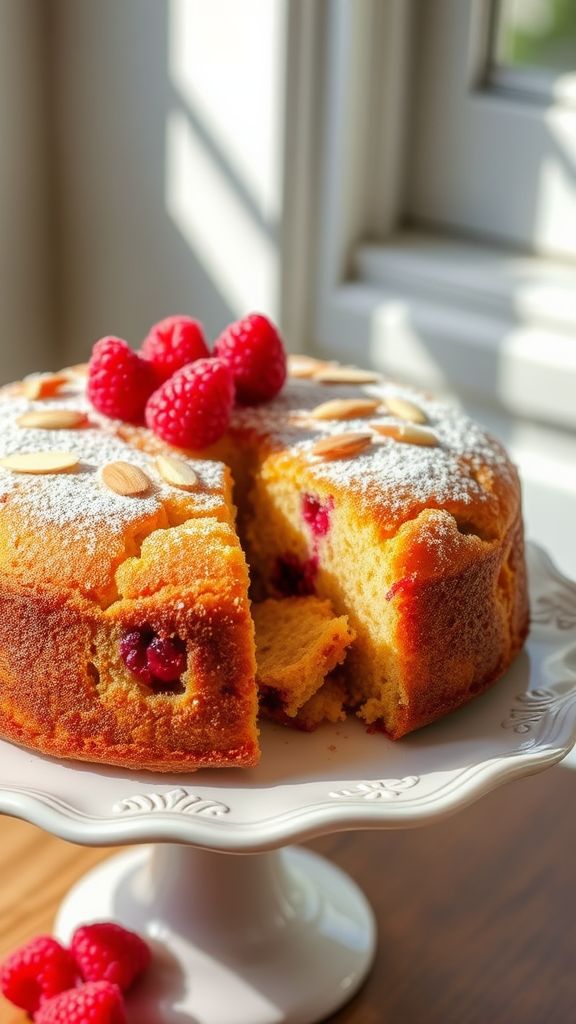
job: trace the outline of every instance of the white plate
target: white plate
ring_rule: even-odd
[[[576,586],[563,578],[540,548],[529,547],[532,628],[527,646],[503,679],[492,690],[443,720],[395,743],[379,735],[369,735],[357,721],[304,734],[267,724],[263,726],[261,766],[252,770],[211,770],[183,776],[105,768],[45,758],[4,742],[0,742],[0,811],[28,820],[71,841],[88,845],[172,841],[225,851],[263,851],[306,838],[343,829],[408,827],[451,814],[505,781],[535,772],[561,760],[576,742]]]

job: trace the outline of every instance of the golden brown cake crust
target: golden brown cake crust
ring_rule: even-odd
[[[407,587],[401,588],[390,599],[399,605],[396,641],[403,656],[403,673],[400,684],[403,700],[392,729],[386,730],[394,740],[446,714],[485,690],[499,678],[522,647],[528,631],[529,614],[524,559],[522,523],[519,515],[505,537],[482,554],[443,577],[421,579],[412,576]]]
[[[0,618],[1,683],[0,732],[8,739],[50,755],[162,771],[190,770],[197,766],[253,766],[259,758],[256,736],[245,727],[254,717],[253,661],[247,622],[242,608],[224,607],[217,594],[191,595],[190,607],[183,607],[175,619],[173,610],[158,599],[148,599],[126,609],[117,609],[107,622],[88,602],[47,588],[42,592],[13,587],[9,581],[0,580],[0,601],[4,612]],[[109,648],[116,655],[119,630],[144,619],[155,629],[169,628],[188,640],[196,660],[193,692],[181,697],[151,695],[135,686],[103,685]]]
[[[250,614],[247,565],[235,531],[229,472],[221,463],[193,462],[199,485],[190,493],[165,484],[150,454],[120,437],[119,425],[101,418],[87,407],[81,388],[73,388],[51,401],[30,403],[9,389],[0,394],[0,422],[3,451],[70,450],[79,454],[80,464],[74,472],[43,476],[0,473],[0,735],[53,756],[163,771],[191,771],[198,767],[255,765],[259,759],[253,625]],[[178,686],[154,688],[131,674],[122,657],[121,646],[125,634],[143,630],[151,636],[175,639],[186,652],[186,666]],[[77,407],[88,412],[87,426],[74,430],[23,429],[17,420],[29,407],[51,409]],[[109,491],[101,477],[102,466],[114,460],[126,461],[147,473],[151,485],[144,497],[128,497]]]

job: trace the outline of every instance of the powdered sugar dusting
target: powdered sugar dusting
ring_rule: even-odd
[[[349,488],[367,508],[384,507],[389,517],[399,522],[406,507],[446,506],[495,503],[494,495],[477,481],[477,470],[494,468],[499,479],[514,480],[514,470],[501,446],[483,429],[454,406],[408,387],[385,381],[376,385],[325,385],[309,380],[289,380],[282,393],[272,402],[233,410],[232,435],[254,430],[274,448],[302,455],[314,480],[329,486]],[[40,522],[75,525],[75,537],[104,522],[109,531],[120,532],[137,518],[159,512],[173,491],[156,471],[152,456],[119,437],[120,424],[99,415],[85,398],[85,380],[78,376],[55,398],[32,402],[9,389],[0,394],[0,455],[49,449],[72,451],[80,457],[80,467],[72,473],[31,476],[18,475],[0,467],[0,500],[9,496],[25,515]],[[319,420],[310,418],[310,411],[328,399],[353,398],[359,395],[382,399],[388,396],[402,397],[420,406],[439,440],[438,447],[426,447],[397,441],[374,432],[372,445],[354,457],[328,460],[313,456],[314,443],[322,436],[370,430],[370,422],[402,423],[383,407],[368,417],[348,420]],[[124,460],[143,469],[153,482],[149,494],[136,498],[114,494],[101,482],[99,470],[106,462]],[[225,469],[220,462],[196,459],[190,461],[200,482],[192,496],[199,511],[209,514],[221,506]],[[43,409],[69,408],[87,413],[89,424],[86,428],[54,430],[18,427],[17,420],[25,411]]]
[[[392,518],[400,517],[406,506],[449,505],[494,502],[494,496],[483,488],[474,474],[481,467],[492,467],[501,479],[506,478],[512,483],[514,470],[501,446],[480,426],[465,416],[457,406],[429,396],[415,389],[385,381],[377,385],[325,385],[309,380],[291,380],[277,399],[265,405],[235,410],[233,428],[254,430],[269,436],[273,447],[289,449],[304,456],[315,479],[337,487],[347,487],[370,507],[377,501]],[[401,419],[390,414],[384,407],[368,417],[343,420],[316,420],[306,414],[328,399],[354,398],[360,394],[371,398],[401,397],[419,406],[425,413],[428,427],[435,432],[439,440],[438,447],[428,447],[400,442],[374,432],[373,444],[352,458],[327,460],[315,457],[311,449],[321,436],[370,431],[370,422],[403,423]]]
[[[16,474],[0,466],[0,501],[8,499],[27,520],[67,526],[74,525],[74,537],[78,540],[102,524],[111,532],[118,533],[135,520],[159,513],[176,490],[165,483],[155,468],[153,458],[124,442],[115,432],[118,425],[95,412],[85,397],[83,380],[78,379],[55,397],[40,401],[31,401],[9,390],[0,394],[0,458],[10,454],[50,450],[74,452],[81,460],[77,470],[68,473],[39,475]],[[221,507],[225,468],[217,462],[190,460],[199,481],[198,490],[186,495],[199,511],[209,513]],[[150,492],[140,497],[128,497],[111,492],[102,482],[100,472],[105,463],[123,460],[142,469],[151,480]],[[25,411],[61,408],[86,412],[89,424],[82,428],[51,430],[18,426],[17,420]]]

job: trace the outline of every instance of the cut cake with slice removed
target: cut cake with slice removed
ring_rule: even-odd
[[[329,384],[300,379],[292,381],[269,407],[237,409],[233,416],[230,448],[250,452],[250,477],[239,495],[241,529],[255,590],[260,597],[313,594],[330,600],[337,614],[347,614],[356,637],[344,667],[350,690],[350,703],[367,725],[396,739],[458,708],[498,680],[521,649],[528,630],[529,616],[520,487],[517,471],[500,444],[455,405],[385,379],[375,385]],[[324,420],[313,414],[328,400],[349,403],[359,397],[377,400],[378,408],[367,417]],[[368,435],[368,444],[348,457],[340,440],[343,434]],[[399,401],[418,410],[425,427],[398,417]],[[332,451],[324,445],[319,456],[318,439],[333,439]]]
[[[262,406],[235,408],[228,435],[202,454],[171,450],[146,429],[106,419],[90,408],[81,376],[43,399],[43,388],[7,388],[0,397],[0,735],[43,753],[138,768],[183,771],[212,766],[252,766],[259,760],[254,644],[245,549],[258,598],[315,596],[330,601],[337,617],[347,616],[356,638],[342,667],[350,703],[368,726],[397,738],[459,707],[498,679],[521,648],[529,626],[519,478],[501,445],[454,406],[393,382],[349,383],[332,367],[326,381],[292,379],[278,398]],[[345,699],[333,676],[296,710],[294,722],[315,724],[322,714],[339,717]],[[101,473],[105,464],[127,462],[150,478],[150,489],[131,496],[111,491]],[[20,473],[1,465],[2,455],[62,452],[64,472]],[[46,429],[18,423],[24,415],[45,409],[79,412],[77,429]],[[165,480],[156,463],[159,454],[185,459],[199,483],[180,487]],[[231,497],[231,475],[235,479],[238,525]],[[401,414],[413,406],[417,417],[404,422]]]

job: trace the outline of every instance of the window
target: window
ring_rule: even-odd
[[[576,10],[571,0],[499,0],[494,11],[491,55],[492,70],[496,73],[512,69],[523,69],[531,74],[524,76],[524,83],[527,88],[532,72],[548,74],[551,79],[561,74],[573,74],[576,63]]]
[[[327,111],[324,157],[316,336],[319,351],[338,351],[342,358],[364,359],[425,384],[447,388],[515,414],[576,428],[576,106],[554,91],[554,83],[570,80],[566,64],[576,69],[576,60],[541,45],[539,70],[519,63],[518,16],[529,0],[503,4],[479,0],[430,0],[425,4],[388,0],[364,0],[357,4],[337,1],[328,6],[326,83]],[[541,75],[549,76],[547,97],[533,82]],[[560,74],[553,61],[565,64]]]
[[[434,0],[428,5],[419,5],[416,25],[413,141],[408,172],[407,213],[418,223],[440,225],[539,253],[576,257],[576,190],[574,180],[576,153],[576,108],[550,95],[548,100],[537,94],[540,71],[516,71],[515,88],[505,75],[509,64],[498,64],[504,52],[517,53],[519,34],[511,32],[509,15],[535,3],[495,5],[464,0]],[[491,31],[493,13],[501,33]],[[509,42],[497,44],[502,37]]]

